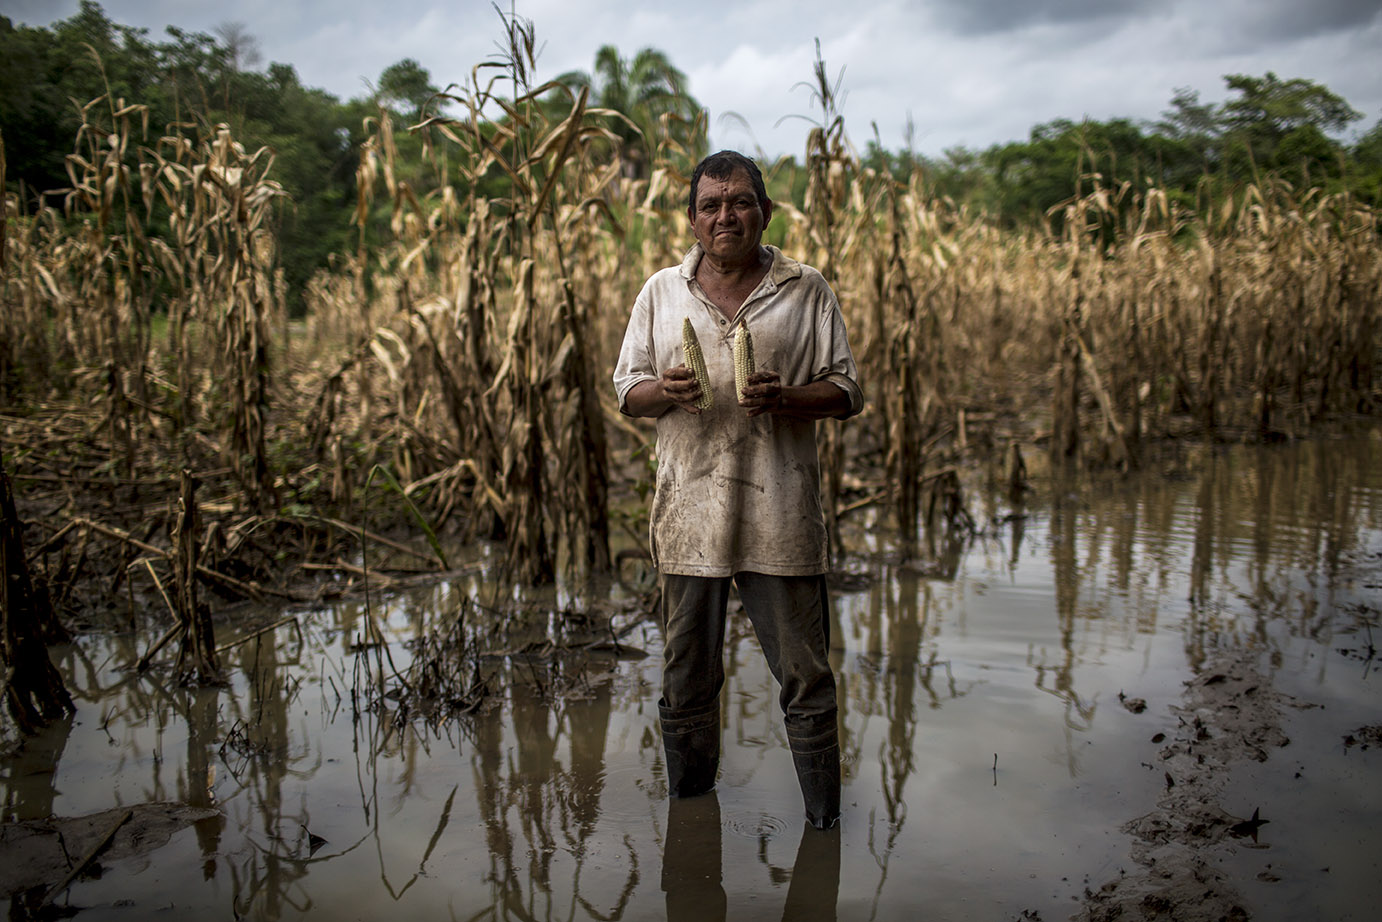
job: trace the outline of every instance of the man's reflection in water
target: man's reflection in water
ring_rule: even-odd
[[[665,894],[668,922],[722,922],[726,917],[726,897],[721,880],[721,817],[717,794],[713,791],[691,798],[672,797],[668,799],[668,817],[661,885]]]
[[[808,825],[803,828],[782,918],[784,922],[835,922],[840,873],[840,828],[838,824],[829,830],[816,830]]]
[[[667,920],[674,922],[724,922],[728,903],[721,876],[721,813],[715,791],[692,798],[670,798],[661,885],[666,897]],[[783,922],[835,922],[840,870],[840,826],[823,831],[804,825],[782,916]]]

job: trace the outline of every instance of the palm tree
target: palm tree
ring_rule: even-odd
[[[618,137],[619,153],[624,158],[626,174],[633,178],[646,178],[656,150],[668,144],[686,153],[693,163],[704,151],[703,132],[699,130],[701,105],[686,92],[687,77],[672,64],[664,53],[651,47],[640,50],[631,60],[623,58],[615,46],[606,44],[597,51],[592,74],[574,70],[557,77],[557,81],[575,90],[590,88],[593,106],[619,113],[624,118],[611,120],[610,130]]]

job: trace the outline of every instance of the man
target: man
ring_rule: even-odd
[[[661,578],[664,664],[660,712],[670,794],[683,798],[711,790],[719,763],[719,695],[722,686],[725,615],[731,582],[735,585],[780,689],[780,704],[809,822],[829,829],[839,817],[840,771],[834,678],[828,662],[827,540],[820,500],[814,420],[849,417],[862,409],[862,398],[837,299],[820,274],[760,242],[773,210],[754,161],[724,150],[704,159],[692,176],[688,215],[696,241],[680,266],[663,269],[646,281],[633,309],[613,379],[622,413],[657,419],[658,474],[651,516],[651,550]],[[684,361],[682,328],[688,317],[701,344],[714,403],[704,411],[695,408],[702,390]],[[758,367],[741,396],[735,393],[732,341],[741,323],[750,329]]]

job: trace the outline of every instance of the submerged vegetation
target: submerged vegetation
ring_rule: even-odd
[[[182,672],[214,680],[216,651],[198,587],[221,598],[313,599],[449,568],[443,545],[485,539],[501,549],[504,580],[529,585],[607,575],[642,547],[652,434],[618,415],[608,377],[641,281],[685,252],[685,179],[707,146],[706,115],[685,100],[666,60],[600,58],[596,72],[536,86],[533,24],[506,16],[504,54],[439,93],[415,67],[397,69],[339,142],[356,164],[348,183],[332,166],[310,192],[301,149],[281,152],[230,89],[265,81],[296,87],[290,68],[245,75],[213,39],[181,35],[157,54],[212,54],[227,92],[158,127],[168,101],[151,85],[121,87],[92,44],[79,54],[103,75],[105,90],[80,107],[59,197],[8,184],[0,227],[0,445],[19,511],[6,511],[6,584],[21,565],[61,621],[81,625],[155,600],[183,626]],[[1137,467],[1149,444],[1172,437],[1270,440],[1307,434],[1322,422],[1378,412],[1382,255],[1375,199],[1337,174],[1259,170],[1238,179],[1234,143],[1191,194],[1162,175],[1112,172],[1102,151],[1071,134],[1060,195],[1011,210],[958,194],[957,175],[921,160],[853,152],[824,61],[817,61],[806,161],[764,164],[777,211],[771,239],[824,272],[840,294],[869,406],[850,426],[821,436],[829,522],[873,503],[891,511],[904,559],[925,555],[922,540],[971,525],[954,469],[975,452],[1004,457],[1020,493],[1025,452],[1046,451],[1059,466]],[[6,662],[21,654],[10,634],[39,604],[6,599]],[[48,182],[26,139],[4,134],[2,151]],[[334,210],[351,228],[303,240],[301,223]],[[635,116],[600,104],[617,76],[622,97],[656,100]],[[475,684],[461,674],[449,695],[472,707]],[[1033,146],[1014,188],[1031,186],[1037,167]],[[307,245],[329,244],[311,273]],[[658,91],[640,96],[625,84],[642,78]],[[435,643],[460,657],[466,648],[445,637]],[[124,54],[143,40],[126,32]]]

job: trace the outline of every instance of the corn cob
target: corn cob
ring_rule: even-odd
[[[683,343],[685,363],[692,371],[701,390],[701,395],[694,405],[698,409],[709,409],[713,404],[713,396],[702,350],[689,317],[684,320],[683,329]]]
[[[748,383],[749,376],[756,370],[755,363],[753,341],[746,324],[741,323],[736,333],[734,345],[734,357],[736,392],[741,400],[744,395],[744,390]]]

